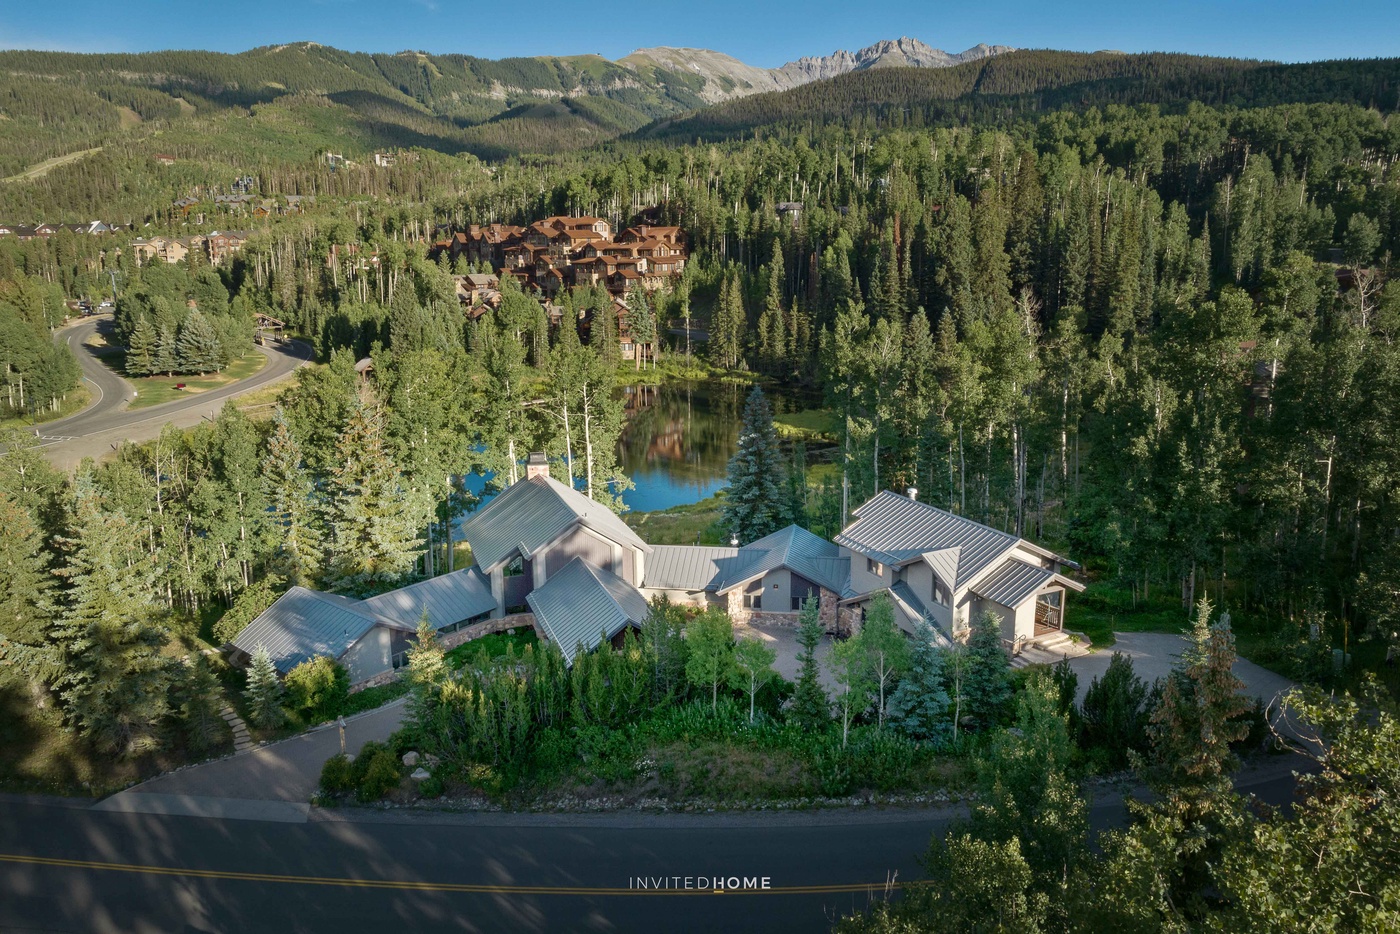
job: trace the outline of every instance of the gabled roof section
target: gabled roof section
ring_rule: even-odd
[[[579,651],[589,651],[598,646],[603,638],[611,639],[629,625],[640,627],[650,614],[650,605],[641,593],[621,578],[576,556],[563,568],[549,577],[546,583],[529,594],[526,599],[545,635],[559,647],[570,666]]]
[[[377,623],[375,617],[364,611],[360,601],[337,595],[321,593],[294,585],[238,634],[232,645],[252,656],[261,645],[267,649],[277,670],[285,674],[302,662],[318,656],[327,656],[337,659]]]
[[[1045,585],[1058,576],[1053,571],[1031,565],[1013,558],[1005,562],[972,588],[977,595],[1010,608],[1015,608],[1034,596]]]
[[[961,547],[955,546],[928,552],[922,555],[923,559],[937,575],[940,581],[950,589],[955,586],[957,579]]]
[[[633,546],[649,554],[652,550],[618,516],[605,506],[551,478],[537,476],[509,485],[462,526],[462,537],[470,544],[477,566],[488,573],[506,561],[518,550],[526,557],[553,541],[576,524],[581,523],[616,542]]]
[[[945,582],[955,589],[976,578],[979,574],[1018,543],[1017,537],[887,490],[881,492],[853,512],[855,520],[836,536],[836,543],[889,564],[900,564],[919,558],[928,553],[958,548],[958,557],[955,579]]]
[[[838,594],[843,589],[849,577],[849,559],[842,559],[837,546],[796,525],[789,526],[741,548],[739,559],[748,559],[716,579],[714,588],[717,593],[724,593],[778,568],[785,568]]]
[[[487,579],[478,568],[473,567],[432,578],[364,600],[360,605],[363,610],[397,628],[407,628],[414,631],[425,608],[432,626],[439,629],[494,610],[496,602]]]

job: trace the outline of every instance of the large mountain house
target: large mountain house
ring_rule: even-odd
[[[243,660],[265,645],[282,673],[311,657],[327,654],[345,664],[355,685],[382,680],[403,664],[411,637],[424,612],[450,645],[506,626],[532,625],[541,638],[555,642],[568,660],[645,623],[651,598],[662,596],[690,606],[724,608],[736,622],[794,626],[803,601],[815,597],[828,632],[848,634],[858,628],[869,600],[882,592],[891,595],[900,627],[912,634],[919,619],[929,618],[944,643],[961,638],[976,616],[988,611],[1000,618],[1003,640],[1016,653],[1027,641],[1063,628],[1066,592],[1084,589],[1064,573],[1075,564],[1033,543],[918,501],[915,495],[882,491],[859,508],[833,543],[794,525],[741,547],[648,545],[612,511],[552,477],[545,455],[530,454],[524,478],[503,490],[463,525],[462,536],[471,547],[474,566],[364,600],[291,588],[234,640],[235,655]]]

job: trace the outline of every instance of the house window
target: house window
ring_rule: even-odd
[[[883,564],[871,558],[867,558],[867,571],[876,576],[883,576]]]
[[[761,609],[762,605],[762,593],[757,593],[753,594],[744,594],[743,604],[745,608],[757,610]]]
[[[392,665],[393,669],[397,670],[404,667],[408,664],[408,651],[403,651],[392,656]]]
[[[794,612],[801,612],[803,602],[806,598],[802,596],[794,595],[791,598],[791,610]]]
[[[515,577],[523,575],[524,571],[523,559],[521,555],[517,555],[505,565],[503,572],[503,576],[507,578]]]
[[[949,602],[949,598],[948,591],[942,585],[935,581],[933,587],[933,594],[935,602],[942,606],[948,606]]]

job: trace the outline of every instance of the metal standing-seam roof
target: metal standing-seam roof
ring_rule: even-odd
[[[849,577],[849,558],[841,558],[837,546],[795,525],[791,525],[741,548],[700,546],[655,546],[646,562],[646,588],[713,592],[721,594],[779,568],[785,568],[838,594],[846,587]]]
[[[338,658],[376,624],[377,620],[362,609],[360,601],[338,595],[319,593],[300,586],[293,586],[253,620],[233,641],[233,645],[250,655],[255,654],[259,647],[266,647],[276,668],[286,674],[303,661],[320,656]]]
[[[362,609],[377,617],[402,624],[415,629],[425,608],[431,623],[437,630],[496,609],[497,602],[491,591],[490,583],[480,569],[474,567],[452,572],[366,599],[361,603]]]
[[[650,589],[700,591],[712,589],[712,583],[721,573],[721,569],[741,561],[747,564],[747,559],[740,559],[741,549],[732,547],[693,546],[681,545],[655,545],[645,564],[645,586]]]
[[[1016,559],[1009,559],[971,589],[981,597],[1011,608],[1015,608],[1032,596],[1057,575],[1053,571],[1033,566]]]
[[[778,568],[785,568],[821,586],[838,593],[843,589],[849,576],[849,559],[842,559],[838,547],[798,526],[789,526],[741,548],[741,556],[754,555],[752,563],[724,574],[715,584],[716,591],[722,593]]]
[[[855,521],[834,538],[837,543],[888,564],[897,565],[935,551],[958,548],[957,579],[947,582],[954,590],[971,580],[1020,541],[1017,537],[891,491],[881,492],[854,511]]]
[[[554,540],[577,523],[582,523],[619,543],[631,545],[649,554],[652,549],[609,508],[549,477],[537,476],[511,484],[463,525],[462,536],[470,545],[477,565],[488,573],[507,560],[519,549],[525,557]]]
[[[559,571],[549,576],[546,583],[529,594],[526,599],[545,633],[560,649],[570,666],[578,651],[589,651],[598,646],[603,638],[611,639],[629,625],[641,627],[649,615],[650,607],[645,597],[627,582],[608,571],[597,567],[580,557],[575,557]]]

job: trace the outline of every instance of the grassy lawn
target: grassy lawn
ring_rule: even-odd
[[[722,526],[721,511],[723,492],[693,504],[686,504],[655,512],[625,513],[623,519],[649,544],[709,545],[723,545],[728,543],[728,535]]]
[[[487,660],[502,657],[512,648],[516,656],[520,655],[526,646],[535,645],[538,640],[534,629],[527,627],[520,627],[514,632],[491,634],[462,644],[446,653],[446,662],[454,669],[460,669],[469,662],[480,659],[484,653]]]
[[[840,424],[837,414],[831,409],[812,409],[792,413],[776,415],[774,419],[774,425],[781,437],[808,440],[825,440],[834,441],[839,436]]]
[[[266,364],[267,357],[255,351],[233,362],[222,372],[205,376],[182,376],[168,377],[160,376],[130,379],[139,394],[131,403],[129,408],[135,409],[153,406],[179,399],[186,396],[220,388],[253,375]],[[176,389],[182,383],[185,389]]]
[[[63,398],[57,411],[45,411],[36,418],[28,415],[16,415],[0,419],[0,431],[14,429],[24,430],[73,415],[85,408],[91,402],[91,394],[85,384],[81,382]]]

